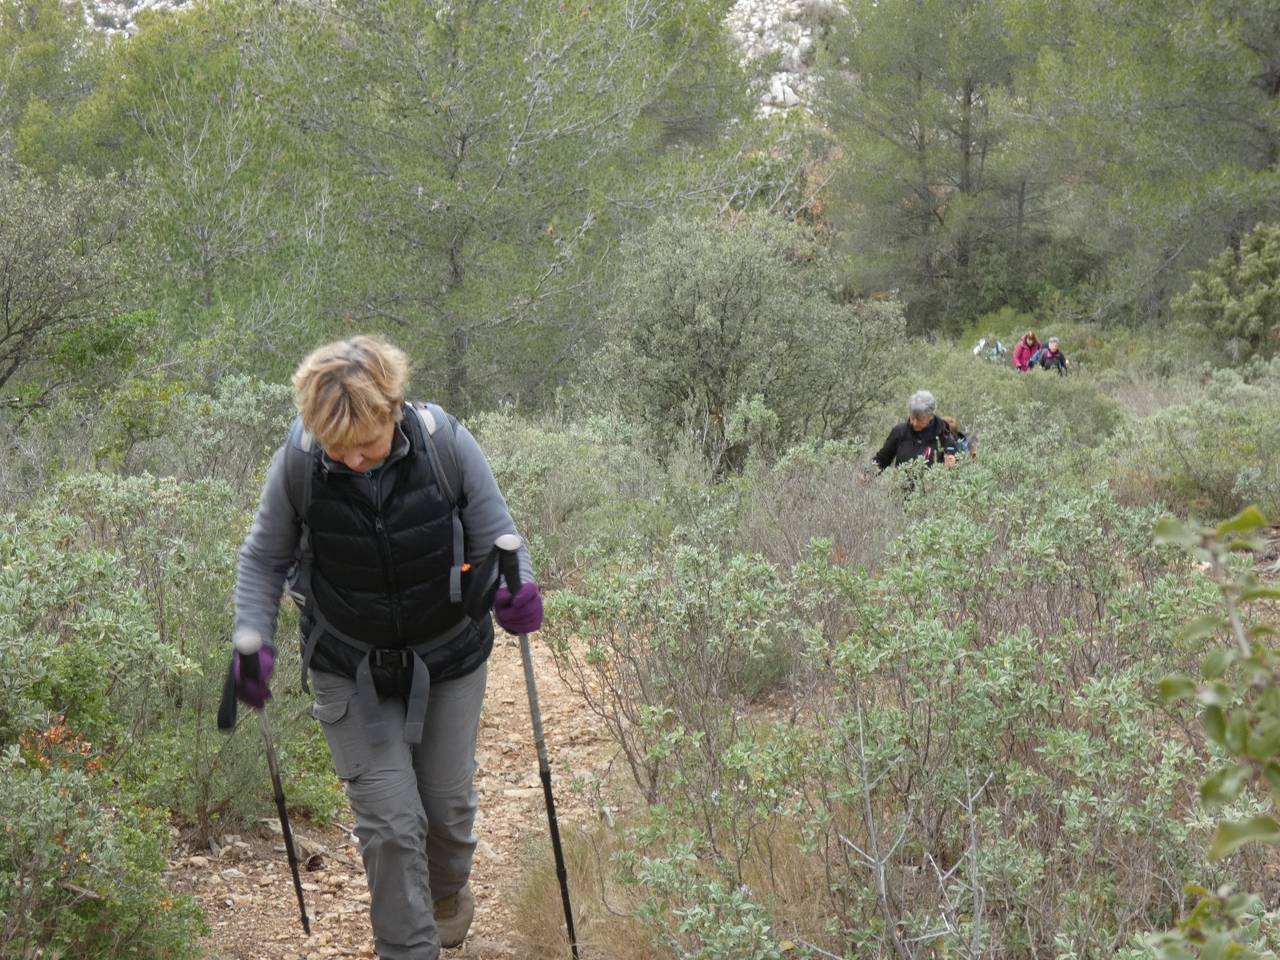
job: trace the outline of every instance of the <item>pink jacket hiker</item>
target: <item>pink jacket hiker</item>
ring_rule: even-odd
[[[1029,370],[1031,357],[1040,346],[1038,339],[1032,334],[1028,343],[1028,334],[1019,339],[1014,349],[1013,356],[1013,365],[1019,370],[1025,372]]]

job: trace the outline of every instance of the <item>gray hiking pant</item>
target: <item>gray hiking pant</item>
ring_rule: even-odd
[[[421,745],[405,744],[402,734],[406,703],[400,698],[381,699],[380,708],[392,737],[376,746],[369,741],[362,713],[351,703],[356,689],[354,679],[313,671],[310,679],[315,696],[311,714],[321,722],[339,778],[343,779],[355,819],[369,886],[371,924],[379,960],[437,960],[441,950],[433,915],[433,902],[459,891],[469,878],[476,841],[473,830],[478,798],[473,784],[476,741],[487,672],[485,664],[460,679],[432,683]]]

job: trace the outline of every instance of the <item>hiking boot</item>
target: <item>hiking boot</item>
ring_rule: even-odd
[[[468,933],[474,915],[475,901],[468,882],[456,893],[442,899],[434,901],[434,916],[442,947],[451,948],[462,944]]]

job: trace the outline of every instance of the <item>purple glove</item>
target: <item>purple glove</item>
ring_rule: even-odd
[[[255,709],[262,709],[271,695],[268,683],[274,667],[275,651],[272,646],[265,644],[254,654],[249,655],[250,659],[257,658],[257,677],[247,677],[242,674],[242,654],[232,652],[232,671],[237,699]]]
[[[499,625],[508,632],[514,634],[530,633],[539,629],[543,619],[543,605],[538,585],[531,581],[521,585],[517,592],[513,595],[507,587],[503,586],[496,591],[494,603],[494,615]]]

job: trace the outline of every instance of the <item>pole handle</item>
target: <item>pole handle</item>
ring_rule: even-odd
[[[262,635],[254,628],[244,628],[237,631],[233,639],[233,645],[240,659],[240,667],[241,675],[247,679],[256,680],[260,676],[258,652],[263,644]]]
[[[224,731],[233,730],[236,725],[238,709],[237,705],[235,676],[236,658],[239,658],[239,669],[242,676],[248,679],[257,679],[260,674],[257,652],[263,644],[261,633],[251,628],[243,628],[234,634],[232,643],[233,649],[229,663],[216,719],[217,728]]]
[[[519,565],[518,550],[523,541],[517,534],[507,534],[497,538],[495,545],[500,557],[500,572],[511,593],[515,594],[520,589],[521,581]]]

